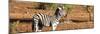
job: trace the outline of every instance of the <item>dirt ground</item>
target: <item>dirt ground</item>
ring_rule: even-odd
[[[93,28],[94,25],[93,22],[81,22],[79,23],[68,23],[58,24],[56,31],[68,30],[72,30],[83,29],[88,29]],[[31,29],[32,25],[31,23],[21,23],[16,26],[18,28],[16,28],[18,32],[32,32],[32,27]],[[42,30],[43,32],[50,31],[51,31],[51,27],[44,27]]]
[[[34,3],[28,2],[16,2],[11,0],[10,2],[9,0],[9,14],[10,18],[8,19],[10,19],[9,23],[11,24],[9,24],[10,28],[9,26],[10,32],[10,34],[13,34],[17,32],[32,32],[32,23],[31,25],[32,21],[31,20],[33,15],[36,13],[43,13],[47,15],[52,16],[54,12],[54,10],[47,10],[49,9],[45,10],[35,9],[33,8],[36,7],[40,4],[35,2]],[[94,28],[94,21],[93,10],[93,6],[91,6],[88,10],[90,11],[85,10],[87,9],[83,7],[85,6],[79,5],[74,5],[70,11],[71,12],[67,12],[69,13],[65,16],[61,18],[63,19],[60,20],[61,23],[59,24],[58,25],[56,30],[58,31],[65,30],[72,30],[83,29],[87,29]],[[44,32],[52,30],[51,29],[51,27],[44,27],[42,30]]]

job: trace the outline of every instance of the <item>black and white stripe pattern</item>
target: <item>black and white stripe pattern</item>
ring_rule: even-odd
[[[62,14],[61,14],[63,12],[61,7],[57,8],[56,12],[55,12],[56,14],[54,14],[54,16],[49,16],[44,14],[46,14],[38,13],[38,14],[36,14],[33,17],[32,21],[34,22],[32,23],[32,30],[35,30],[35,32],[41,31],[43,27],[43,26],[52,26],[52,30],[55,30],[57,26],[57,24],[59,24],[59,19],[62,17]],[[60,12],[59,11],[60,11]],[[60,14],[59,13],[60,13]],[[59,14],[59,15],[58,14]],[[59,18],[58,17],[59,17]]]
[[[58,20],[53,17],[40,13],[38,14],[36,14],[34,15],[32,20],[33,20],[32,26],[34,27],[32,27],[37,33],[37,31],[41,31],[44,25],[45,26],[55,26],[53,24],[57,25],[59,22]],[[54,29],[53,28],[53,30],[54,30]]]
[[[39,13],[37,14],[36,14],[33,16],[34,20],[41,20],[39,21],[43,23],[41,24],[44,24],[46,26],[50,26],[48,25],[50,22],[50,16],[48,16],[44,14],[40,13]]]

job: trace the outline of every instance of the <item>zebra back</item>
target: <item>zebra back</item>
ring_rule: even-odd
[[[40,13],[36,14],[32,17],[37,20],[41,20],[42,21],[38,23],[41,23],[45,26],[50,26],[50,20],[51,22],[50,17],[50,16]]]

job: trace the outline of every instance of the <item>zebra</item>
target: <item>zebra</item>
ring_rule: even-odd
[[[59,23],[60,18],[63,16],[64,16],[64,12],[62,6],[59,6],[56,10],[54,16],[50,16],[42,13],[40,13],[33,15],[32,22],[32,30],[36,30],[34,31],[37,32],[42,31],[43,26],[51,26],[52,27],[52,31],[55,31],[57,26]]]

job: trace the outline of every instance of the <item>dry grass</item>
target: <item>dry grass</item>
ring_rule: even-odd
[[[66,30],[71,30],[80,29],[84,29],[93,28],[94,25],[93,22],[77,22],[79,23],[71,22],[73,23],[68,23],[58,24],[56,31],[57,29],[57,31]],[[27,23],[23,22],[24,23],[20,22],[17,24],[17,22],[12,24],[11,24],[10,28],[11,26],[11,33],[22,32],[32,32],[32,24],[31,23]],[[44,32],[49,31],[51,31],[51,27],[43,27],[42,31]]]

